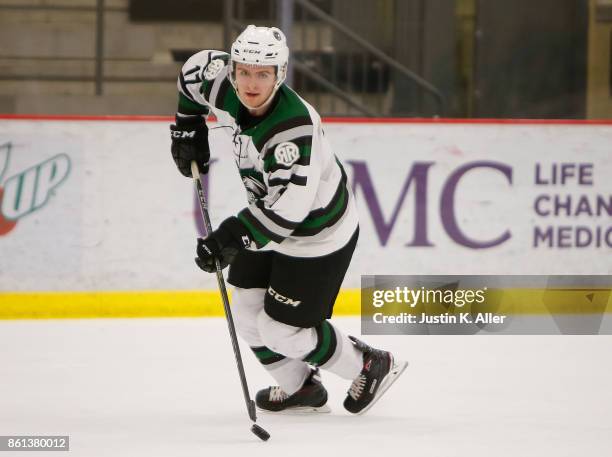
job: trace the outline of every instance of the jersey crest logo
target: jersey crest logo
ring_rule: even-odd
[[[291,166],[299,159],[300,155],[298,146],[294,143],[290,142],[282,142],[275,147],[274,154],[277,163],[286,166]]]
[[[217,77],[225,65],[224,61],[220,59],[214,59],[206,66],[203,73],[204,79],[208,81],[213,80]]]

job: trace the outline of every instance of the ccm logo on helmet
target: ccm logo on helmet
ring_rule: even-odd
[[[251,49],[245,49],[243,52],[246,54],[260,54],[261,52],[261,50]]]
[[[174,130],[172,131],[171,132],[171,136],[174,138],[195,138],[195,131],[184,131]]]
[[[273,298],[281,303],[295,307],[296,307],[301,304],[301,300],[294,300],[290,298],[284,296],[278,293],[270,286],[267,291]]]

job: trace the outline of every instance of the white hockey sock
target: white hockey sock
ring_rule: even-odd
[[[300,389],[303,385],[310,373],[310,367],[304,361],[288,358],[284,358],[284,359],[269,366],[265,367],[285,393],[291,395]]]
[[[263,312],[265,289],[247,289],[235,288],[233,294],[232,311],[237,332],[249,345],[260,362],[285,392],[290,395],[298,390],[302,386],[310,371],[309,365],[299,359],[294,360],[278,353],[273,349],[266,346],[266,342],[262,341],[257,323],[257,316]]]
[[[309,353],[305,355],[304,360],[317,365],[322,369],[329,371],[345,379],[352,380],[358,376],[363,366],[363,354],[357,350],[347,336],[343,335],[342,332],[328,321],[324,321],[320,325],[316,327],[317,341],[315,348]]]

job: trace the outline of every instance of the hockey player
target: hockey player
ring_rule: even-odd
[[[320,117],[314,108],[283,83],[286,77],[289,53],[283,33],[278,29],[250,25],[236,39],[229,53],[211,50],[202,51],[187,59],[178,78],[179,102],[175,125],[171,125],[172,155],[181,174],[191,177],[190,161],[195,160],[203,173],[207,173],[209,158],[208,131],[205,119],[211,112],[233,141],[233,156],[246,189],[249,204],[236,216],[229,217],[207,238],[197,240],[197,265],[206,272],[215,272],[215,257],[223,267],[229,266],[228,282],[233,286],[232,310],[238,334],[247,342],[261,363],[280,385],[258,391],[255,404],[261,409],[271,411],[294,409],[326,411],[327,393],[320,380],[319,367],[352,381],[344,405],[351,413],[361,413],[368,409],[403,371],[407,364],[395,361],[391,353],[373,348],[353,337],[347,337],[328,320],[357,242],[359,228],[354,198],[341,163],[334,155],[323,132]]]

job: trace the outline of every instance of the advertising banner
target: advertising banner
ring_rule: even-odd
[[[358,247],[343,287],[350,289],[360,288],[361,275],[517,275],[600,275],[612,273],[612,124],[446,123],[371,123],[325,122],[325,133],[347,172],[357,200],[361,231]],[[170,155],[169,120],[146,121],[72,120],[28,120],[0,119],[0,291],[7,292],[178,291],[215,290],[215,277],[201,273],[193,262],[199,217],[192,181],[178,174]],[[210,134],[213,161],[205,181],[214,226],[246,205],[246,193],[234,166],[230,137],[212,124]]]

